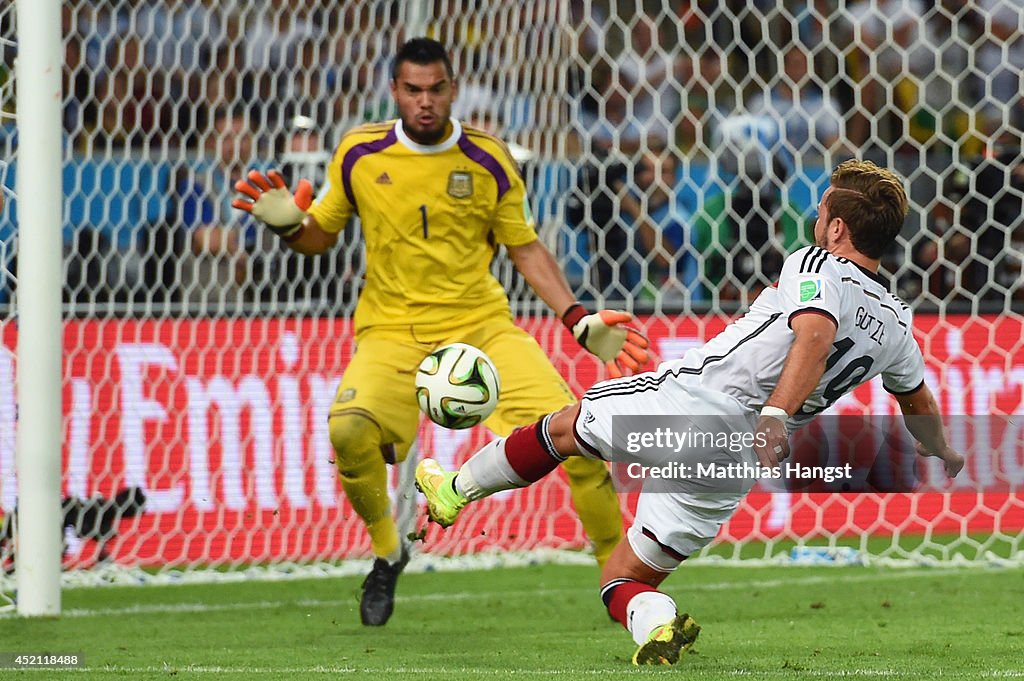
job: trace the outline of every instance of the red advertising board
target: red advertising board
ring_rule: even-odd
[[[239,320],[87,320],[66,322],[64,334],[64,487],[68,496],[111,495],[127,485],[144,488],[149,502],[142,517],[124,522],[112,552],[122,562],[183,565],[339,558],[368,553],[366,535],[340,492],[327,433],[326,413],[351,351],[351,331],[348,320],[271,319]],[[1016,492],[1024,482],[1024,459],[1017,445],[1002,468],[1021,475],[989,486],[982,456],[972,457],[952,497],[934,493],[896,496],[881,503],[840,495],[779,499],[755,491],[725,532],[736,539],[812,530],[892,532],[959,531],[1024,528],[1024,504]],[[926,356],[929,384],[935,388],[944,414],[1024,414],[1024,325],[1012,317],[918,316],[915,330]],[[582,538],[564,485],[554,478],[528,490],[504,494],[475,506],[465,520],[426,548],[458,553],[491,548],[581,545]],[[579,348],[555,320],[523,320],[579,392],[599,378],[600,364]],[[14,508],[15,361],[12,353],[0,353],[0,501],[7,512]],[[652,318],[639,320],[660,359],[672,359],[724,328],[726,319]],[[441,430],[430,425],[421,429],[420,448],[451,463],[459,463],[488,437],[481,428],[468,433]],[[839,410],[893,413],[896,405],[878,385],[864,385],[837,405]],[[11,322],[3,328],[3,345],[14,352],[17,331]],[[978,435],[956,445],[969,450]]]

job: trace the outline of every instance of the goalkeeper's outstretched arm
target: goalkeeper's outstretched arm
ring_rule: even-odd
[[[277,171],[271,170],[265,176],[258,171],[250,171],[246,180],[239,180],[234,188],[244,196],[232,201],[232,206],[250,213],[281,238],[289,248],[305,255],[318,255],[330,249],[337,242],[337,234],[327,232],[321,228],[314,217],[307,212],[312,202],[313,189],[308,180],[300,180],[294,194],[287,188],[283,179]]]
[[[926,385],[922,383],[918,389],[910,393],[895,396],[900,406],[907,428],[918,442],[917,449],[919,456],[934,456],[942,459],[948,477],[955,477],[964,465],[964,457],[950,447],[945,437],[942,420],[936,400]]]
[[[507,246],[511,260],[536,293],[558,315],[580,345],[605,362],[609,373],[613,377],[621,377],[626,372],[637,372],[649,361],[648,340],[639,332],[625,325],[634,318],[627,312],[604,310],[589,315],[581,304],[576,301],[553,255],[538,239],[526,244],[515,246]]]

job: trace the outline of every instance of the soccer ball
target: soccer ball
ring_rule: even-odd
[[[420,408],[433,422],[446,428],[459,429],[472,427],[487,418],[495,410],[500,390],[500,382],[496,368],[488,356],[478,348],[462,343],[454,343],[440,348],[425,357],[418,367],[415,381],[417,398]]]

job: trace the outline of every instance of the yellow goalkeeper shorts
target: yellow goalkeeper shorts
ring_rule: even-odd
[[[528,424],[575,401],[573,393],[533,337],[518,327],[509,318],[499,318],[453,332],[412,330],[408,333],[371,329],[359,334],[356,351],[341,380],[329,415],[356,414],[369,418],[381,428],[383,444],[394,444],[397,461],[403,461],[417,432],[420,414],[415,394],[415,372],[423,358],[438,347],[455,342],[463,342],[480,348],[492,359],[498,370],[502,388],[497,408],[484,424],[499,436],[506,436],[516,427]]]

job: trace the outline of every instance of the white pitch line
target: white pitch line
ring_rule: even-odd
[[[198,665],[179,666],[167,664],[161,666],[136,667],[116,665],[66,669],[60,671],[93,673],[99,672],[137,675],[159,673],[175,673],[249,675],[298,675],[303,676],[315,674],[371,674],[378,678],[382,675],[407,674],[445,678],[455,674],[470,675],[478,677],[501,674],[532,676],[608,676],[612,674],[640,673],[640,670],[625,667],[620,671],[606,669],[511,669],[448,667],[405,667],[363,668],[318,665],[310,667],[234,667]],[[919,670],[902,671],[895,669],[800,670],[792,669],[754,670],[738,669],[708,671],[709,675],[761,678],[771,677],[800,678],[840,677],[847,678],[922,678]],[[1024,678],[1024,671],[1010,670],[972,671],[947,674],[940,672],[935,677],[952,679],[965,678]],[[698,679],[706,675],[702,672],[688,675]],[[32,669],[26,671],[54,671],[51,669]]]
[[[583,676],[608,676],[610,672],[606,669],[543,669],[533,670],[481,668],[435,667],[428,668],[408,667],[386,668],[360,668],[333,666],[293,667],[272,668],[264,667],[232,667],[193,665],[177,666],[173,665],[138,667],[132,667],[116,665],[106,665],[101,667],[74,668],[60,671],[98,672],[128,674],[179,673],[249,675],[290,675],[301,676],[313,674],[371,674],[378,678],[382,675],[404,674],[427,675],[438,678],[445,678],[455,674],[482,676],[501,674],[543,675],[548,676],[570,675],[574,677]]]
[[[255,610],[278,607],[337,607],[356,603],[353,598],[333,599],[266,600],[216,604],[200,603],[172,603],[137,605],[121,607],[68,609],[62,612],[61,617],[76,618],[144,614],[202,613]],[[837,575],[810,575],[771,579],[698,583],[690,582],[669,588],[670,591],[718,591],[800,585],[835,583]],[[398,596],[397,602],[421,602],[499,597],[540,596],[590,592],[596,594],[598,589],[590,587],[529,590],[438,592],[438,593]],[[976,569],[938,568],[903,570],[889,572],[875,572],[858,575],[842,575],[841,580],[845,583],[857,583],[955,574],[984,574]],[[2,612],[0,620],[17,618],[17,612]]]

